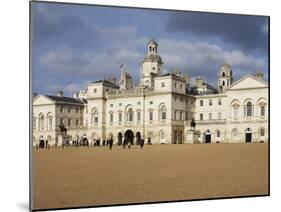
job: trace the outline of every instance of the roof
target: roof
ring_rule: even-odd
[[[46,97],[50,98],[50,99],[55,101],[56,102],[72,103],[79,104],[84,104],[85,102],[78,99],[73,98],[69,97],[63,97],[65,96],[61,97],[59,96],[45,95]]]
[[[171,73],[167,73],[163,74],[157,77],[160,77],[171,76],[181,80],[185,81],[182,77],[175,75],[177,74]]]
[[[101,83],[105,85],[117,87],[119,87],[119,86],[108,80],[97,80],[99,81],[95,81],[91,83]]]

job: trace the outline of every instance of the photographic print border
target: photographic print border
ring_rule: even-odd
[[[40,211],[63,210],[72,209],[95,208],[101,207],[124,206],[135,205],[152,204],[169,203],[186,202],[193,201],[218,200],[240,198],[259,197],[263,197],[270,196],[270,142],[271,144],[270,135],[270,16],[262,15],[241,14],[237,13],[208,12],[200,11],[169,9],[157,8],[135,7],[126,6],[106,5],[99,4],[79,3],[62,2],[48,1],[29,1],[29,90],[29,128],[29,211]],[[251,16],[260,17],[266,17],[268,21],[268,71],[267,69],[268,77],[268,139],[268,193],[263,195],[234,196],[232,197],[222,197],[195,199],[180,200],[164,201],[157,201],[134,203],[123,204],[97,205],[90,206],[68,207],[57,208],[39,209],[33,209],[33,188],[32,165],[32,141],[33,125],[32,121],[33,107],[32,76],[32,21],[32,17],[31,6],[33,2],[39,3],[50,4],[60,4],[88,6],[103,7],[123,8],[130,9],[140,9],[162,11],[168,11],[191,12],[212,14],[235,15]]]

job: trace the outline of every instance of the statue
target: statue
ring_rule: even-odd
[[[194,118],[192,118],[190,125],[191,129],[192,131],[192,129],[195,130],[196,124]]]
[[[67,129],[62,122],[59,126],[61,134],[67,135]]]

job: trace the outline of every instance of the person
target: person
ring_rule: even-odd
[[[144,145],[144,140],[142,139],[140,139],[140,148],[142,149]]]
[[[109,146],[109,150],[112,150],[113,142],[113,138],[111,137],[108,142]]]
[[[153,144],[151,142],[151,138],[149,136],[148,140],[147,144],[148,142],[148,146],[149,145]]]
[[[46,140],[46,148],[48,148],[48,140]]]
[[[129,150],[131,146],[131,142],[129,140],[128,145]]]

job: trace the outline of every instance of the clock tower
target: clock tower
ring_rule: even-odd
[[[161,58],[159,54],[158,53],[158,45],[156,41],[153,38],[148,42],[147,47],[147,54],[144,58],[141,64],[141,85],[145,87],[152,87],[154,84],[154,78],[155,76],[159,76],[161,72],[161,67],[163,63]]]

